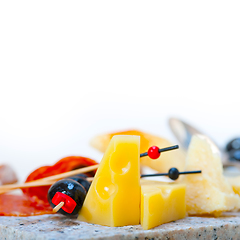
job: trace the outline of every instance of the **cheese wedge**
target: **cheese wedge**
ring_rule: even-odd
[[[186,215],[186,202],[185,204],[186,187],[184,184],[168,183],[161,183],[152,181],[154,182],[141,182],[141,225],[144,230],[150,229],[159,225],[173,221],[184,218]]]
[[[191,140],[188,151],[187,155],[186,164],[186,171],[197,170],[202,170],[202,174],[192,174],[186,175],[182,178],[187,187],[186,196],[186,200],[187,210],[188,214],[194,215],[199,214],[210,214],[219,215],[223,211],[227,211],[236,210],[240,208],[240,197],[234,193],[231,186],[228,182],[223,175],[223,169],[219,151],[217,147],[206,137],[202,135],[194,135]]]
[[[136,135],[140,136],[140,152],[142,153],[148,151],[149,147],[153,146],[157,146],[160,148],[164,148],[173,145],[171,142],[166,139],[137,130],[131,130],[127,131],[117,132],[106,134],[100,135],[93,138],[90,143],[92,146],[102,152],[105,152],[108,145],[111,139],[115,135]],[[161,155],[158,159],[154,160],[150,159],[148,156],[140,158],[141,165],[149,167],[159,172],[167,172],[170,168],[174,167],[178,168],[179,171],[183,171],[185,166],[185,160],[186,154],[180,149],[176,150],[161,153]]]
[[[140,136],[114,136],[111,141],[103,157],[90,188],[88,192],[79,215],[78,219],[86,222],[103,225],[114,227],[118,226],[135,225],[139,224],[140,214],[140,165],[139,161],[140,155]]]

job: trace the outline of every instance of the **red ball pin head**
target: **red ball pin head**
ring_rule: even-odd
[[[148,151],[148,155],[151,159],[155,159],[159,158],[159,157],[161,153],[160,154],[159,149],[157,146],[153,146],[149,148]]]

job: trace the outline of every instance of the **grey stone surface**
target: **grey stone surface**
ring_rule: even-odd
[[[0,217],[0,239],[4,239],[8,240],[12,239],[22,240],[20,239],[33,240],[56,240],[95,239],[110,239],[123,240],[127,239],[144,240],[158,240],[162,239],[166,240],[183,239],[198,239],[231,240],[240,239],[240,213],[230,213],[218,218],[208,217],[188,217],[184,219],[162,225],[150,230],[143,230],[140,225],[120,227],[109,227],[86,223],[76,220],[67,218],[58,214],[27,217]]]

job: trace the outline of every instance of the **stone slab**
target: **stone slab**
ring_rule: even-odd
[[[217,218],[211,217],[188,217],[184,219],[162,225],[150,230],[143,230],[140,225],[120,227],[109,227],[91,224],[68,218],[58,214],[27,217],[0,217],[0,239],[4,239],[9,240],[13,239],[22,240],[73,240],[77,239],[116,240],[124,240],[128,239],[143,240],[158,240],[162,239],[167,240],[199,239],[230,240],[240,239],[240,213],[229,213]]]

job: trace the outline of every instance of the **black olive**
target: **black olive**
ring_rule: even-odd
[[[80,177],[87,178],[88,176],[87,175],[82,173],[83,174],[79,174],[72,176],[75,177]]]
[[[79,183],[85,188],[85,189],[87,193],[89,189],[91,184],[90,182],[86,180],[87,179],[80,176],[80,177],[77,175],[72,176],[74,177],[70,177],[68,178],[76,181]]]
[[[65,212],[62,208],[57,212],[65,215],[67,216],[76,217],[77,217],[80,210],[83,204],[84,200],[86,196],[86,191],[82,185],[76,181],[71,179],[64,179],[58,181],[51,186],[48,192],[48,200],[50,204],[54,209],[55,206],[57,206],[52,203],[52,199],[57,192],[60,192],[65,194],[72,198],[76,203],[77,204],[72,213],[69,213]]]
[[[240,149],[238,150],[233,150],[229,151],[228,156],[229,154],[229,160],[232,161],[240,161]]]
[[[226,149],[228,153],[229,152],[233,150],[240,150],[240,138],[236,138],[232,140],[226,145]]]

